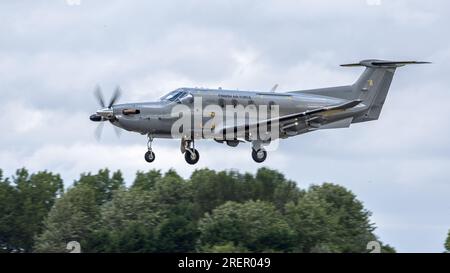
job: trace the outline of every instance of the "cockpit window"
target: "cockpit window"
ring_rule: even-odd
[[[175,90],[162,97],[161,98],[162,101],[170,101],[172,102],[180,99],[186,96],[187,94],[186,92],[178,90]]]

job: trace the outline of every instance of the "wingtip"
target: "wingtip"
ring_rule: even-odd
[[[432,62],[424,61],[417,61],[416,64],[434,64]]]

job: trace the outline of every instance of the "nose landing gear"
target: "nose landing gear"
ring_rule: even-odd
[[[152,150],[152,144],[153,138],[149,133],[148,138],[148,140],[147,144],[148,150],[145,154],[144,156],[145,160],[149,163],[153,162],[155,159],[155,155],[153,151]]]

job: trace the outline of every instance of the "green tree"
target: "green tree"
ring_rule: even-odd
[[[198,238],[199,233],[197,229],[197,224],[190,215],[183,215],[183,213],[173,213],[175,214],[170,214],[162,221],[158,227],[156,241],[157,239],[157,252],[195,252],[195,244]],[[189,213],[188,209],[186,210]]]
[[[450,230],[449,230],[445,244],[446,245],[444,245],[447,252],[450,253]]]
[[[4,179],[0,171],[0,243],[2,251],[11,252],[31,252],[34,242],[34,237],[42,231],[44,219],[53,205],[57,197],[63,193],[63,182],[59,175],[55,175],[49,172],[40,172],[30,175],[26,169],[23,168],[16,171],[15,175],[12,179],[13,184],[10,184],[8,179]]]
[[[367,242],[378,239],[374,234],[375,227],[370,221],[370,214],[352,192],[340,186],[328,183],[312,186],[306,191],[300,190],[293,181],[288,180],[279,172],[262,167],[256,174],[241,174],[235,171],[216,171],[205,169],[195,171],[187,181],[171,169],[163,175],[158,171],[138,172],[132,186],[128,189],[124,185],[122,176],[119,171],[112,174],[106,169],[94,174],[83,174],[66,193],[62,194],[62,182],[59,177],[46,172],[30,175],[23,169],[17,172],[12,184],[0,174],[0,245],[3,251],[28,251],[27,245],[33,242],[32,234],[43,230],[34,240],[35,251],[44,252],[64,252],[67,242],[74,240],[80,242],[83,252],[289,252],[366,252]],[[396,252],[391,246],[382,244],[382,252]],[[43,228],[38,224],[49,209]],[[29,215],[34,212],[40,216]]]
[[[373,232],[375,228],[369,218],[371,213],[365,209],[362,204],[353,193],[341,186],[328,183],[318,186],[317,185],[311,186],[304,196],[300,198],[297,205],[291,203],[286,206],[287,218],[291,225],[296,230],[297,236],[297,251],[308,252],[366,252],[367,243],[377,239]],[[386,252],[390,248],[386,245]]]
[[[101,213],[102,217],[101,226],[95,236],[101,239],[91,242],[93,249],[106,252],[181,252],[194,251],[195,242],[197,238],[197,228],[192,216],[192,206],[190,190],[187,184],[175,171],[170,170],[162,177],[154,173],[147,173],[156,178],[151,188],[148,183],[135,184],[128,190],[124,188],[115,192],[112,200],[102,205]]]
[[[156,229],[164,216],[159,209],[159,204],[155,203],[153,195],[151,192],[137,188],[129,190],[122,188],[115,192],[112,200],[104,204],[101,209],[101,223],[95,233],[94,240],[89,243],[92,249],[99,252],[152,252],[157,249],[156,240]]]
[[[389,245],[390,244],[385,244],[381,242],[380,241],[381,245],[381,253],[396,253],[396,252],[395,248]]]
[[[155,202],[159,205],[159,210],[163,213],[165,217],[158,227],[157,239],[158,243],[158,251],[167,252],[186,252],[195,250],[195,242],[198,236],[197,228],[197,224],[194,218],[194,208],[192,199],[192,189],[187,181],[182,178],[173,170],[169,170],[162,179],[158,180],[154,188],[153,194]]]
[[[200,238],[200,249],[211,249],[232,243],[234,246],[241,247],[253,252],[267,252],[280,251],[284,252],[288,251],[293,247],[294,233],[282,216],[271,203],[259,201],[249,201],[242,204],[230,201],[213,210],[211,214],[207,213],[203,219],[199,222]]]
[[[210,212],[215,208],[221,205],[227,201],[243,201],[240,197],[244,191],[238,185],[240,182],[234,172],[225,172],[225,171],[217,173],[215,171],[207,169],[201,169],[193,172],[190,179],[190,184],[192,189],[193,201],[196,207],[196,215],[199,219],[206,212]]]
[[[257,171],[256,177],[247,173],[243,175],[235,171],[225,171],[217,172],[207,169],[203,169],[194,171],[190,179],[193,195],[193,201],[197,209],[197,216],[200,217],[206,212],[210,212],[215,208],[229,201],[243,202],[251,200],[258,200],[267,201],[275,204],[278,209],[282,211],[286,203],[290,201],[296,201],[302,193],[293,181],[286,180],[283,175],[275,171],[265,168],[263,168]]]
[[[59,175],[54,175],[51,173],[44,171],[28,176],[28,172],[24,169],[22,169],[17,172],[17,178],[15,179],[16,187],[19,192],[19,198],[22,208],[20,215],[18,215],[19,229],[23,237],[23,247],[27,252],[31,251],[34,241],[34,237],[42,231],[44,218],[45,218],[53,205],[57,197],[61,195],[64,189],[63,182]]]
[[[162,178],[161,172],[158,170],[151,170],[147,172],[145,172],[137,171],[135,179],[131,188],[134,189],[136,188],[149,191],[154,189],[155,184]]]
[[[44,223],[45,227],[44,232],[36,238],[35,249],[36,252],[65,252],[67,243],[71,241],[76,241],[80,243],[83,251],[88,252],[92,251],[89,247],[93,235],[99,226],[100,218],[100,208],[97,203],[97,199],[96,190],[91,188],[88,184],[79,184],[68,190],[61,198],[57,200]]]
[[[296,246],[295,251],[302,252],[330,252],[334,250],[332,245],[330,244],[329,239],[333,237],[334,227],[335,224],[333,215],[328,215],[328,206],[331,205],[327,203],[316,194],[312,193],[308,193],[303,197],[299,199],[298,204],[291,202],[286,205],[286,218],[290,225],[296,231]]]
[[[8,179],[3,179],[3,173],[0,168],[0,252],[10,252],[15,251],[19,249],[21,245],[21,235],[17,228],[18,223],[17,218],[21,207],[18,201],[19,199],[19,194],[15,187],[11,185]]]
[[[341,186],[328,183],[324,183],[323,185],[310,187],[309,193],[315,194],[329,204],[327,207],[327,214],[334,217],[333,222],[335,223],[333,231],[334,236],[330,237],[333,248],[334,249],[340,252],[365,252],[367,244],[370,241],[376,240],[376,238],[373,234],[375,227],[369,220],[371,213],[363,207],[363,205],[352,192]]]
[[[235,245],[231,242],[227,242],[227,243],[212,245],[214,246],[204,246],[202,249],[203,252],[210,253],[247,253],[250,251],[244,247]]]
[[[271,202],[280,210],[283,210],[285,205],[289,202],[296,202],[302,193],[297,187],[296,183],[294,181],[286,180],[283,174],[271,169],[265,168],[261,168],[257,171],[254,182],[251,189],[250,189],[253,193],[252,200],[261,200]]]
[[[186,202],[190,202],[192,199],[192,193],[188,184],[185,180],[181,177],[172,169],[171,169],[165,173],[162,179],[158,179],[153,189],[155,201],[161,205],[166,208],[172,207],[177,207]]]
[[[81,185],[85,185],[94,190],[97,204],[100,205],[112,199],[113,193],[116,190],[124,186],[124,182],[121,171],[119,170],[113,173],[110,178],[110,172],[108,169],[98,170],[98,173],[94,175],[90,173],[86,174],[82,174],[79,180],[74,182],[74,186]]]

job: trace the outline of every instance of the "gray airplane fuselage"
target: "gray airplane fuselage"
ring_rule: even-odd
[[[174,91],[185,92],[192,95],[196,99],[201,98],[203,106],[212,105],[233,105],[235,104],[244,106],[277,105],[278,107],[280,116],[302,112],[332,105],[342,104],[348,100],[320,95],[296,92],[279,93],[269,92],[245,91],[234,90],[214,89],[188,88],[181,88]],[[171,130],[173,124],[178,117],[172,115],[173,108],[179,104],[183,104],[189,107],[193,111],[194,103],[190,102],[187,103],[176,100],[172,101],[168,100],[159,100],[161,101],[119,104],[113,106],[113,112],[116,119],[111,123],[125,130],[137,132],[143,134],[151,134],[157,138],[172,138]],[[358,107],[350,111],[337,113],[327,118],[328,123],[354,116],[359,112],[364,112],[364,107]],[[301,133],[316,129],[299,125],[297,129],[297,133]],[[125,109],[138,110],[138,114],[122,114]],[[203,117],[204,124],[211,117]]]

